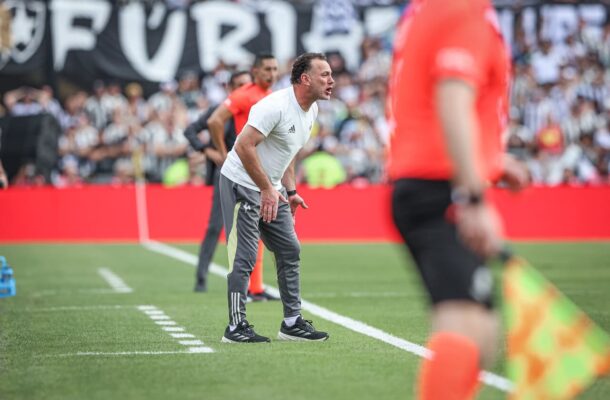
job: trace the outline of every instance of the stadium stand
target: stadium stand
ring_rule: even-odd
[[[126,184],[142,174],[150,182],[163,182],[168,169],[174,167],[169,184],[204,184],[205,161],[202,155],[189,148],[182,133],[185,127],[212,104],[225,97],[225,82],[232,71],[243,66],[237,63],[220,61],[211,71],[183,70],[173,79],[155,83],[106,77],[84,85],[61,87],[62,96],[57,96],[50,85],[38,85],[6,91],[3,98],[4,129],[0,155],[6,164],[12,185],[20,186],[50,184],[61,187],[94,183]],[[508,151],[527,163],[533,183],[541,185],[593,185],[610,184],[610,29],[607,7],[604,21],[597,25],[588,24],[581,12],[574,27],[560,30],[550,28],[544,8],[533,8],[539,17],[532,35],[529,7],[536,7],[540,2],[497,2],[498,7],[509,6],[514,14],[512,52],[514,73],[511,97],[512,106],[507,135]],[[305,165],[323,176],[326,168],[332,168],[331,175],[340,177],[324,185],[350,184],[360,187],[387,181],[385,170],[386,152],[389,130],[384,117],[387,78],[391,52],[391,34],[387,33],[364,35],[360,43],[360,62],[355,68],[339,51],[327,51],[335,75],[336,85],[332,100],[320,104],[319,122],[301,158],[312,157]],[[16,151],[11,127],[24,123],[8,121],[18,117],[39,125],[42,114],[54,117],[61,129],[55,144],[49,142],[50,134],[34,136],[46,139],[45,145],[38,143],[44,162],[38,160],[30,145],[30,155]],[[365,6],[397,6],[395,1],[342,1],[339,8],[321,1],[317,10],[327,19],[341,21],[341,30],[349,30],[350,23]],[[181,10],[193,6],[197,1],[167,1],[168,10]],[[300,167],[300,183],[318,179]],[[315,1],[294,2],[295,7],[312,7]],[[285,71],[276,88],[286,87],[288,80]],[[252,2],[239,1],[245,7],[256,7]],[[116,6],[127,6],[134,1],[120,1]],[[204,131],[202,139],[209,140]]]

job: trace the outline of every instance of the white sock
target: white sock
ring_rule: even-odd
[[[284,322],[287,327],[292,327],[296,322],[299,316],[297,315],[298,316],[288,317],[284,318]]]
[[[235,330],[237,325],[229,325],[229,329],[231,332]]]

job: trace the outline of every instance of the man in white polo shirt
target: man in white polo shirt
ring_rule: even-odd
[[[268,95],[252,107],[248,121],[222,167],[220,182],[220,195],[229,259],[228,292],[229,324],[221,341],[230,343],[249,342],[270,342],[269,338],[256,334],[246,319],[246,295],[249,278],[255,262],[259,236],[267,248],[274,253],[284,317],[277,337],[284,340],[321,341],[328,339],[328,333],[316,331],[311,322],[302,319],[299,276],[300,246],[294,227],[294,217],[298,207],[308,208],[295,189],[295,156],[308,140],[318,111],[317,100],[330,98],[334,82],[331,69],[324,55],[319,53],[304,53],[295,60],[291,73],[291,86]]]

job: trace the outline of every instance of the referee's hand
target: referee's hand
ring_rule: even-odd
[[[457,228],[461,238],[465,244],[482,257],[486,259],[497,255],[502,250],[502,225],[497,211],[492,206],[485,202],[474,204],[458,205],[456,211],[456,218]]]

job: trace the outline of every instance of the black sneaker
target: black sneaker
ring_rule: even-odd
[[[300,315],[292,327],[287,327],[284,321],[282,321],[281,327],[278,333],[278,339],[282,340],[299,341],[326,341],[329,337],[328,333],[315,330],[310,320],[304,320]]]
[[[253,325],[250,325],[247,320],[243,320],[237,325],[235,330],[231,331],[229,327],[227,327],[223,336],[220,342],[227,343],[259,343],[270,342],[269,338],[256,334],[253,329]]]
[[[205,279],[197,279],[196,286],[195,284],[194,291],[197,292],[207,292],[207,283]]]
[[[249,291],[248,290],[247,296],[248,302],[252,302],[273,301],[279,301],[280,299],[281,298],[275,296],[268,292],[264,290],[263,292],[257,293],[253,293]]]

